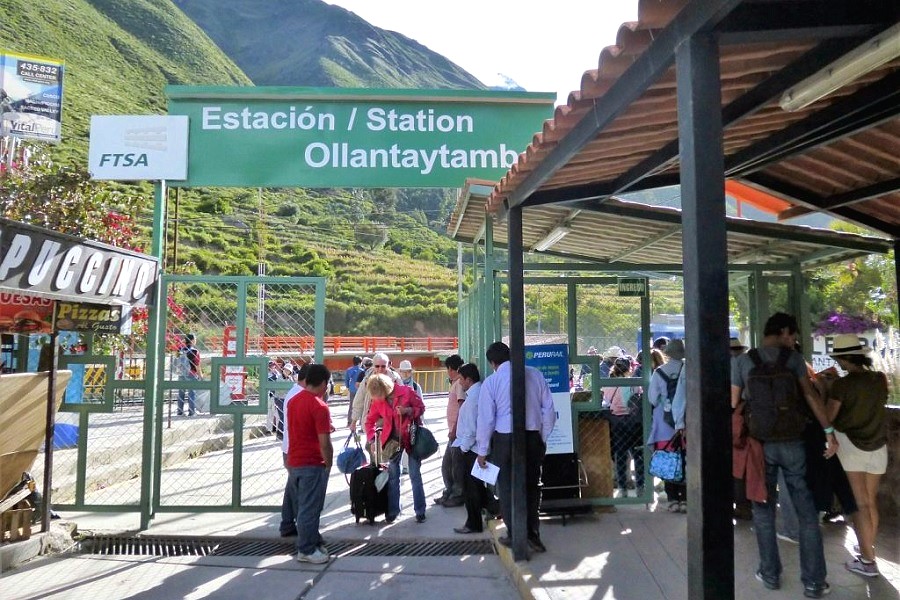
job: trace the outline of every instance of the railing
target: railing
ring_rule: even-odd
[[[368,355],[379,351],[388,353],[405,352],[452,353],[458,351],[458,337],[389,337],[367,336],[326,336],[323,341],[323,349],[326,354],[353,353]],[[282,354],[286,355],[301,354],[312,354],[315,349],[315,338],[311,336],[249,336],[248,341],[248,354]],[[224,337],[209,338],[201,342],[204,350],[220,354],[224,346]]]

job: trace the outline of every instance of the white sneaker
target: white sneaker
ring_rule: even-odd
[[[296,558],[297,562],[305,562],[315,564],[323,564],[329,562],[330,556],[320,548],[316,548],[311,554],[298,554]]]

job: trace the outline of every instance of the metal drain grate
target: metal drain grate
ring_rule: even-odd
[[[295,550],[293,542],[219,537],[111,536],[94,536],[80,540],[77,551],[81,554],[100,555],[122,555],[171,557],[176,556],[272,556],[293,554]],[[496,554],[492,541],[483,539],[466,541],[403,541],[333,540],[326,543],[329,554],[339,557],[360,556],[455,556]]]

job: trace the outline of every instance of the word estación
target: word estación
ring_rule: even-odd
[[[298,112],[296,107],[292,106],[285,111],[255,111],[246,106],[238,111],[223,111],[222,106],[204,106],[202,110],[202,129],[207,130],[278,130],[289,129],[335,131],[337,126],[337,118],[333,112],[316,112],[313,106],[307,106]],[[400,113],[393,109],[388,110],[378,107],[371,107],[366,112],[365,127],[370,131],[411,132],[470,133],[474,132],[474,118],[470,115],[435,114],[434,109],[420,110],[410,113]],[[348,116],[346,130],[351,132],[356,125],[358,109],[353,107]]]

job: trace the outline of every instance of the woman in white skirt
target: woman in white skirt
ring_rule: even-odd
[[[857,536],[860,555],[844,564],[847,569],[862,576],[877,577],[879,573],[875,560],[874,546],[879,524],[879,513],[876,499],[881,477],[886,471],[888,457],[885,407],[888,395],[888,383],[885,373],[873,369],[873,359],[868,355],[871,351],[855,334],[840,334],[834,337],[834,347],[831,355],[847,374],[831,383],[828,393],[827,411],[834,427],[839,444],[837,454],[846,473],[859,509],[854,518],[854,526]]]

